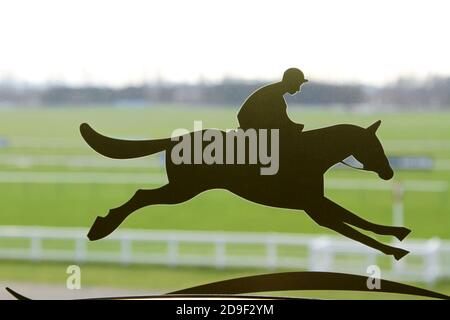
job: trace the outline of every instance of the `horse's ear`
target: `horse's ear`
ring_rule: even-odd
[[[375,122],[367,128],[367,130],[375,134],[381,123],[381,120],[379,120]]]

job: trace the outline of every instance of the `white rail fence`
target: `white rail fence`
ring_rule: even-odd
[[[367,266],[376,264],[380,267],[382,278],[415,281],[432,283],[442,278],[450,278],[450,242],[438,239],[420,240],[409,240],[401,243],[401,247],[412,252],[402,260],[397,262],[391,257],[384,256],[369,248],[341,237],[318,235],[300,235],[280,234],[188,231],[121,230],[99,242],[88,242],[86,229],[65,228],[0,226],[0,259],[40,261],[57,261],[74,263],[93,262],[97,263],[148,264],[175,266],[205,266],[219,268],[240,267],[326,271],[366,274]]]

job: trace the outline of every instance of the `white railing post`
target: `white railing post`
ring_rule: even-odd
[[[439,251],[441,244],[440,240],[436,238],[428,240],[427,247],[427,252],[425,256],[426,260],[425,274],[425,278],[426,282],[430,284],[434,284],[440,275],[439,256]]]
[[[175,235],[172,235],[167,244],[167,253],[168,265],[173,267],[177,265],[178,263],[178,241]]]
[[[367,261],[366,259],[367,266],[376,265],[377,263],[377,256],[376,252],[372,251],[369,253],[367,253]]]
[[[329,270],[332,266],[333,259],[332,254],[329,249],[330,243],[329,239],[325,236],[321,236],[312,240],[309,246],[309,258],[308,256],[309,265],[308,267],[310,271],[322,271]]]
[[[129,264],[131,261],[132,249],[132,245],[131,240],[126,237],[125,237],[120,240],[120,251],[121,263],[125,265]]]
[[[31,260],[36,261],[40,260],[42,256],[42,240],[39,236],[33,235],[32,235],[30,239],[30,256]]]
[[[277,268],[277,244],[275,240],[271,237],[270,236],[267,240],[266,245],[266,259],[268,268],[273,270]]]
[[[84,262],[86,258],[86,242],[84,238],[80,237],[75,240],[75,260],[78,262]]]
[[[224,268],[226,261],[226,246],[225,241],[221,239],[222,240],[217,240],[215,243],[215,262],[216,268],[222,269],[223,268]]]

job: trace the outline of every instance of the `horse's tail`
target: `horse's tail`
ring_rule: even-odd
[[[171,139],[143,140],[122,140],[104,136],[97,132],[86,123],[80,125],[81,135],[89,146],[99,153],[107,157],[117,159],[125,159],[142,157],[156,153],[165,150],[170,146]]]

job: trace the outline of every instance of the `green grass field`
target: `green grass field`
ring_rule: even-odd
[[[0,149],[0,156],[11,154],[39,155],[88,155],[101,158],[82,141],[77,128],[81,122],[88,122],[102,133],[120,137],[168,137],[174,128],[192,128],[194,120],[203,120],[205,127],[231,128],[236,125],[234,111],[224,109],[178,108],[168,107],[123,110],[110,108],[46,109],[0,111],[0,136],[7,137],[12,140],[12,147]],[[261,231],[312,233],[328,231],[318,227],[302,213],[270,208],[250,203],[225,191],[214,190],[202,194],[187,203],[173,206],[156,206],[143,209],[127,220],[123,226],[131,228],[206,230]],[[0,194],[4,198],[0,224],[13,225],[78,226],[88,227],[95,216],[105,214],[109,208],[119,205],[128,199],[137,188],[155,186],[138,184],[118,185],[96,184],[18,184],[0,184]],[[386,140],[386,150],[392,154],[426,154],[442,159],[450,159],[450,146],[430,148],[427,142],[444,141],[450,143],[450,114],[390,114],[362,115],[334,112],[316,112],[294,109],[291,113],[293,118],[306,124],[307,129],[320,127],[337,123],[352,123],[365,126],[377,119],[384,119],[379,134],[381,141]],[[412,237],[436,237],[450,238],[450,213],[449,192],[412,192],[405,195],[405,224],[413,228]],[[392,194],[388,191],[346,190],[327,190],[327,195],[341,204],[366,218],[383,223],[391,223]],[[44,165],[20,168],[22,172],[48,172],[87,171],[119,173],[132,171],[140,173],[155,172],[164,174],[161,168],[66,168]],[[450,181],[450,171],[410,172],[396,172],[395,180],[409,180]],[[328,172],[326,178],[378,179],[375,174],[351,170],[333,170]],[[17,167],[2,164],[0,171],[18,171]],[[418,144],[399,145],[398,140],[410,140]]]
[[[87,122],[100,132],[110,136],[137,138],[154,138],[170,136],[173,129],[182,128],[193,129],[193,120],[202,120],[204,126],[224,129],[236,127],[235,110],[223,108],[193,108],[174,106],[161,106],[142,109],[127,109],[92,107],[74,108],[0,109],[0,138],[7,138],[12,144],[8,147],[0,148],[0,158],[25,156],[70,157],[90,156],[104,161],[82,141],[77,127],[83,122]],[[187,203],[173,206],[156,206],[145,208],[134,214],[123,224],[122,228],[246,231],[304,233],[333,233],[318,226],[302,212],[271,208],[254,204],[221,190],[214,190],[202,194]],[[119,184],[0,183],[0,199],[2,206],[0,213],[0,225],[27,225],[89,227],[96,216],[106,214],[109,208],[115,207],[126,201],[137,188],[154,188],[151,184]],[[388,153],[394,155],[428,155],[445,164],[450,162],[450,113],[413,113],[359,114],[346,112],[291,108],[290,113],[292,119],[305,124],[305,130],[341,123],[352,123],[366,127],[380,118],[383,122],[378,134]],[[450,238],[450,215],[449,190],[442,192],[424,192],[408,191],[405,195],[405,225],[414,230],[409,237],[422,238]],[[246,273],[241,270],[235,272],[191,269],[162,271],[163,268],[125,268],[110,266],[111,277],[107,280],[100,275],[87,277],[87,283],[136,287],[153,286],[158,289],[166,289],[163,284],[167,279],[169,288],[173,288],[173,279],[187,277],[174,283],[194,284]],[[326,191],[327,196],[366,219],[383,224],[392,224],[392,195],[390,191],[356,190],[330,190]],[[44,172],[49,175],[86,172],[97,173],[112,173],[130,172],[144,175],[150,173],[164,174],[163,169],[156,167],[69,167],[59,164],[40,163],[32,164],[13,164],[0,161],[0,172]],[[59,281],[50,275],[59,264],[42,264],[35,266],[42,272],[26,273],[29,264],[17,262],[0,262],[0,280]],[[450,166],[436,170],[422,172],[406,171],[396,171],[395,180],[410,181],[450,182]],[[330,170],[325,178],[368,179],[378,181],[375,174],[351,170]],[[146,272],[153,275],[148,277],[148,282],[136,280],[135,273],[143,277]],[[157,285],[150,280],[158,278],[162,282]],[[154,157],[148,160],[149,164],[158,162]],[[450,293],[450,287],[443,285],[443,290]],[[101,270],[96,265],[89,270]]]

